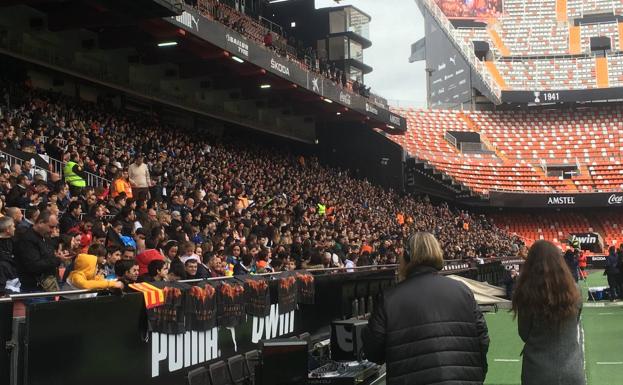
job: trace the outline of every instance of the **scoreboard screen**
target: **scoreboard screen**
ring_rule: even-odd
[[[499,16],[503,13],[503,0],[435,0],[435,1],[444,14],[449,18],[471,18],[476,19]]]

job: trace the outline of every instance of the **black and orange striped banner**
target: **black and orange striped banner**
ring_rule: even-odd
[[[145,304],[146,309],[151,309],[163,305],[165,301],[164,291],[148,283],[135,283],[128,286],[135,290],[143,293]]]

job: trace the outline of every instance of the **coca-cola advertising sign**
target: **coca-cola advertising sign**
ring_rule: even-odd
[[[623,205],[623,195],[611,194],[608,200],[608,204],[611,205]]]

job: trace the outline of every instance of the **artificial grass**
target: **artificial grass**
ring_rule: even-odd
[[[608,301],[592,302],[587,303],[588,294],[586,287],[607,286],[606,278],[602,274],[603,270],[591,271],[585,282],[579,282],[585,303],[582,314],[582,326],[584,331],[585,349],[585,363],[588,385],[618,385],[623,384],[623,343],[621,339],[623,335],[623,307],[616,303],[612,304]],[[489,313],[485,315],[491,340],[488,356],[489,369],[485,384],[490,385],[519,385],[521,381],[521,358],[520,353],[524,345],[518,335],[516,323],[508,310],[500,310],[496,313]]]

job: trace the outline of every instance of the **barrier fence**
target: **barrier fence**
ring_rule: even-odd
[[[346,272],[342,269],[311,270],[302,274],[305,278],[296,277],[291,273],[282,273],[160,284],[160,289],[169,290],[166,304],[146,311],[143,294],[105,295],[92,298],[28,304],[25,318],[13,320],[13,305],[18,301],[33,297],[88,293],[84,289],[70,292],[18,294],[0,300],[0,343],[11,348],[7,350],[0,349],[0,381],[14,385],[28,385],[58,383],[82,385],[88,377],[89,384],[106,384],[123,378],[125,383],[156,384],[186,384],[189,371],[201,366],[258,348],[260,340],[295,336],[305,332],[325,338],[332,320],[362,316],[371,313],[379,294],[396,283],[396,266],[373,266]],[[499,280],[505,269],[500,260],[478,265],[454,261],[443,270],[442,274],[456,274],[475,279]],[[204,293],[217,290],[213,305],[197,310],[197,287],[205,289]],[[266,297],[255,292],[249,280],[265,285]],[[229,289],[237,285],[244,288],[244,294],[235,294]],[[179,298],[171,294],[173,289],[179,290]],[[295,282],[295,290],[286,283]]]

